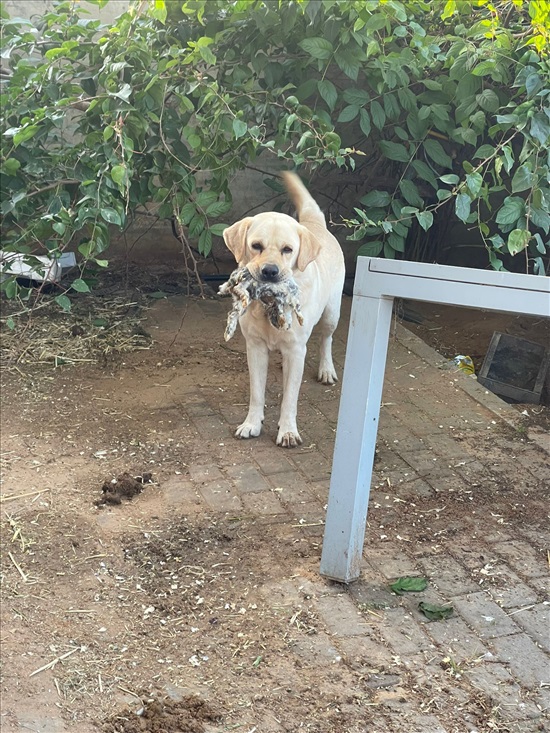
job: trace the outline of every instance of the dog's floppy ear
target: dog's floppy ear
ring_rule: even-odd
[[[299,271],[303,271],[319,254],[321,247],[317,239],[309,230],[302,226],[299,226],[300,242],[300,247],[296,265]]]
[[[252,220],[252,217],[247,217],[232,225],[224,230],[223,235],[224,240],[229,250],[233,253],[236,260],[239,265],[247,263],[244,260],[246,252],[246,234]]]

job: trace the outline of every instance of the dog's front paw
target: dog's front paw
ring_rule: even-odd
[[[290,448],[296,447],[302,444],[302,439],[297,431],[284,431],[280,429],[277,437],[276,444],[281,447]]]
[[[257,437],[261,434],[262,426],[262,422],[256,423],[249,421],[245,421],[238,427],[235,433],[235,437],[242,439],[247,439]]]
[[[317,380],[326,385],[332,385],[339,380],[333,367],[322,367],[322,365],[319,369]]]

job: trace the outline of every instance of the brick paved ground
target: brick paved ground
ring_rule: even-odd
[[[272,584],[269,591],[299,596],[304,586],[325,629],[294,651],[316,666],[345,659],[351,669],[362,670],[375,694],[376,711],[366,731],[414,733],[446,733],[464,731],[524,733],[547,730],[550,695],[550,602],[547,595],[549,531],[543,520],[547,513],[549,466],[547,452],[509,424],[517,413],[464,375],[441,368],[442,358],[398,324],[390,342],[362,578],[348,588],[316,578],[298,577]],[[180,402],[192,425],[207,443],[208,466],[195,465],[190,473],[205,511],[226,512],[245,511],[268,521],[289,524],[290,535],[310,537],[317,553],[320,549],[340,391],[317,384],[313,379],[316,355],[312,344],[300,401],[299,426],[304,442],[301,449],[285,451],[274,446],[279,385],[270,381],[265,432],[256,442],[235,442],[235,465],[211,465],[217,446],[231,440],[230,433],[246,413],[245,388],[241,382],[223,392],[197,388]],[[430,583],[425,593],[399,598],[388,590],[388,582],[402,575],[423,575]],[[419,599],[452,604],[456,613],[450,620],[430,623],[416,610]],[[203,325],[220,326],[225,304],[207,303],[202,306]],[[347,326],[345,317],[334,346],[341,375]],[[472,701],[484,712],[484,727],[478,729],[472,715]],[[229,347],[243,351],[239,336]]]
[[[286,450],[274,446],[280,396],[280,358],[271,367],[264,434],[254,441],[236,441],[232,432],[245,415],[248,388],[242,338],[221,342],[228,301],[189,301],[177,297],[155,303],[146,325],[157,341],[151,353],[132,355],[112,373],[99,370],[87,379],[58,376],[55,389],[64,424],[36,443],[33,463],[61,465],[43,534],[40,517],[30,502],[21,513],[37,540],[29,553],[9,544],[16,560],[42,582],[28,590],[12,562],[5,562],[7,589],[3,642],[11,642],[3,691],[3,731],[94,731],[93,718],[121,709],[120,691],[140,691],[140,681],[172,692],[186,690],[220,702],[224,723],[204,724],[208,733],[235,730],[250,733],[531,733],[550,730],[549,560],[548,488],[550,477],[548,441],[532,442],[526,430],[514,427],[515,412],[464,375],[440,368],[441,358],[399,325],[392,330],[361,580],[347,587],[323,580],[318,573],[340,390],[317,384],[315,340],[310,348],[299,408],[299,426],[304,442],[300,449]],[[98,512],[91,505],[99,475],[127,470],[130,459],[146,464],[161,484],[121,507]],[[396,596],[388,584],[401,575],[422,575],[429,583],[424,593]],[[430,623],[418,610],[419,601],[453,605],[453,617]],[[52,670],[30,674],[76,639],[83,649]],[[350,302],[348,298],[335,343],[335,360],[341,375]],[[16,464],[4,490],[15,494],[35,479]],[[67,616],[63,582],[76,593],[85,617]],[[31,404],[11,440],[37,433]],[[79,541],[60,554],[70,518]],[[232,521],[238,526],[228,541],[223,532]],[[21,648],[18,634],[31,630]],[[95,662],[103,674],[98,688]],[[171,566],[181,551],[186,559]]]

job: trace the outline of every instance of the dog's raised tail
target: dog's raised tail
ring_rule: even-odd
[[[285,186],[298,214],[298,220],[301,222],[315,222],[320,224],[326,226],[325,218],[320,208],[307,189],[297,174],[286,170],[282,175]]]

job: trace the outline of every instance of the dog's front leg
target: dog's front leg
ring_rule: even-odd
[[[306,352],[306,345],[294,344],[282,351],[283,361],[283,395],[277,440],[277,445],[284,447],[294,447],[302,443],[297,426],[297,406],[304,368]]]
[[[249,409],[246,419],[237,429],[235,435],[240,438],[248,438],[260,436],[264,416],[265,394],[268,368],[269,356],[267,345],[263,341],[247,337],[247,356],[250,384],[250,396]]]

